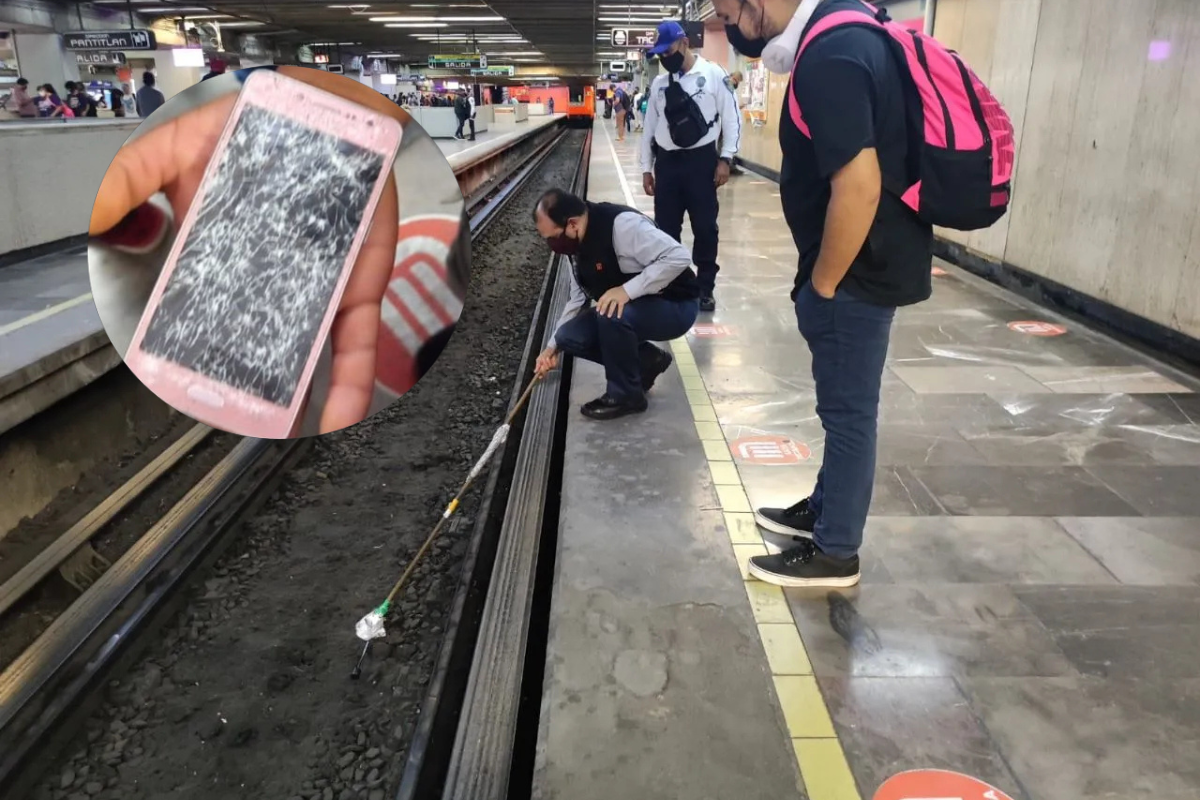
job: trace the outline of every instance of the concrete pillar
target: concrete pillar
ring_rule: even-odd
[[[186,89],[199,83],[206,69],[196,67],[179,67],[174,64],[174,58],[171,50],[154,50],[156,86],[167,100]],[[140,87],[141,76],[135,72],[134,77]]]
[[[73,52],[64,49],[61,35],[54,33],[23,33],[17,32],[15,36],[18,66],[22,76],[27,78],[33,86],[51,82],[59,93],[65,92],[63,87],[66,81],[79,81],[81,76]]]

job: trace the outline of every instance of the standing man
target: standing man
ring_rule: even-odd
[[[146,118],[165,103],[165,96],[155,87],[156,79],[154,73],[150,71],[146,71],[143,76],[143,86],[138,89],[135,96],[138,116]]]
[[[698,313],[696,280],[686,248],[662,231],[646,216],[632,208],[609,203],[591,203],[557,188],[544,193],[534,210],[535,224],[554,252],[570,257],[572,264],[570,297],[548,347],[538,356],[536,368],[541,375],[557,366],[560,351],[604,365],[607,381],[606,393],[581,407],[584,415],[595,420],[610,420],[647,410],[646,393],[673,361],[671,355],[650,343],[680,338],[692,327]]]
[[[735,98],[726,81],[725,70],[693,52],[681,24],[666,20],[658,26],[656,45],[648,53],[659,58],[663,71],[650,85],[641,156],[644,191],[655,200],[655,221],[663,231],[680,241],[685,211],[689,217],[694,238],[693,260],[697,267],[700,292],[700,311],[712,312],[715,308],[714,289],[719,266],[717,262],[719,233],[717,189],[728,181],[730,170],[740,142],[740,123]]]
[[[818,413],[826,433],[824,461],[811,496],[788,508],[760,508],[755,514],[769,548],[779,554],[751,558],[748,571],[759,579],[781,586],[849,587],[860,580],[859,552],[873,492],[879,396],[895,308],[923,301],[931,295],[932,231],[895,194],[882,190],[884,174],[908,186],[908,141],[904,79],[883,35],[851,24],[822,35],[808,46],[800,63],[793,67],[803,29],[828,14],[864,8],[858,0],[714,0],[715,12],[725,23],[730,43],[745,56],[760,57],[771,71],[792,73],[789,91],[794,91],[808,129],[805,135],[785,112],[779,125],[782,161],[780,191],[784,214],[801,257],[792,295],[799,329],[811,352]]]

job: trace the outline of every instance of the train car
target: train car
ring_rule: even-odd
[[[591,128],[594,123],[596,104],[595,89],[593,85],[580,83],[569,85],[569,101],[567,111],[567,122],[569,127]]]

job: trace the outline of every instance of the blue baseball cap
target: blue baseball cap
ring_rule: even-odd
[[[672,20],[665,20],[657,26],[657,38],[654,47],[649,50],[649,55],[656,56],[662,55],[677,41],[686,37],[686,33],[679,22]]]

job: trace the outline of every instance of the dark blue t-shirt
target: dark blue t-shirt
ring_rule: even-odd
[[[909,164],[908,97],[904,79],[884,33],[860,26],[838,28],[822,35],[804,53],[787,91],[795,87],[802,114],[812,139],[803,136],[792,121],[786,98],[783,105],[779,136],[782,150],[781,197],[784,213],[800,255],[796,291],[810,279],[819,252],[831,190],[831,178],[865,148],[876,148],[882,172],[897,185],[907,185],[915,169]],[[884,190],[868,237],[841,286],[854,297],[880,305],[901,306],[923,301],[931,295],[932,230],[894,193]],[[810,25],[827,13],[863,6],[856,0],[830,0],[820,6]]]

